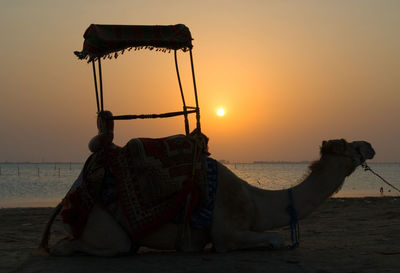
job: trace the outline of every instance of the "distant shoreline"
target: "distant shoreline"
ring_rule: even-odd
[[[221,163],[224,164],[228,164],[232,165],[237,164],[309,164],[314,161],[313,160],[307,161],[308,160],[300,161],[262,161],[242,162],[233,162],[226,160],[217,160]],[[394,162],[383,162],[385,161],[380,162],[368,161],[368,163],[377,164],[400,164],[400,162],[392,161]]]

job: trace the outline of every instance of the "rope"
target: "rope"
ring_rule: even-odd
[[[287,208],[287,210],[290,216],[290,221],[291,237],[292,245],[287,246],[290,249],[295,249],[299,247],[300,235],[300,229],[296,211],[294,207],[292,189],[288,189],[289,201],[289,205]]]
[[[400,193],[400,190],[396,187],[387,181],[381,176],[374,171],[368,166],[366,162],[362,163],[361,165],[364,170],[365,171],[369,171],[373,173],[373,174],[379,178],[385,183],[391,187],[396,190]]]

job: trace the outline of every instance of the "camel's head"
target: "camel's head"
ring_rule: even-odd
[[[351,158],[357,166],[365,162],[365,160],[374,158],[375,152],[370,143],[363,141],[354,141],[350,143],[343,139],[336,140],[323,141],[321,149],[321,155],[328,154],[333,154],[342,155]]]

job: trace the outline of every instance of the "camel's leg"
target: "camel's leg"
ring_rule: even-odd
[[[121,227],[109,213],[98,205],[95,205],[90,214],[86,225],[81,237],[79,239],[71,241],[67,240],[62,240],[50,249],[51,254],[63,256],[70,255],[76,252],[81,252],[98,256],[113,256],[128,252],[131,247],[131,242],[129,237]]]
[[[280,249],[284,247],[284,241],[280,234],[274,233],[268,233],[251,231],[247,230],[241,231],[231,231],[225,231],[224,234],[216,235],[213,236],[214,249],[218,252],[223,252],[232,250],[247,249],[263,248],[274,249]]]

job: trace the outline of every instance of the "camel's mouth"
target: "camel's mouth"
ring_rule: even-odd
[[[375,155],[375,151],[370,143],[369,143],[365,141],[355,141],[351,143],[359,154],[361,155],[364,160],[363,161],[367,160],[368,159],[372,159]]]

